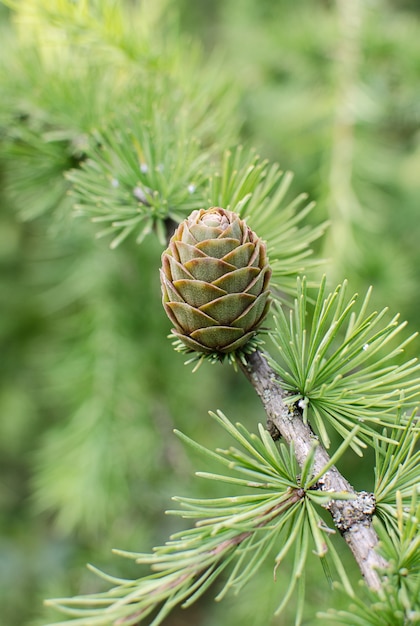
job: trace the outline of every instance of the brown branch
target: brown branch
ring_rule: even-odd
[[[331,514],[335,525],[349,546],[368,585],[377,590],[381,586],[380,578],[376,569],[385,567],[386,563],[376,550],[378,538],[372,524],[372,516],[375,510],[375,500],[373,495],[365,492],[356,492],[352,486],[341,474],[334,465],[322,476],[317,487],[324,492],[346,492],[355,496],[352,500],[330,500],[326,507]],[[325,449],[320,443],[308,424],[304,423],[301,413],[297,407],[285,403],[288,393],[282,388],[281,381],[269,365],[263,354],[259,350],[246,357],[247,365],[239,364],[242,370],[255,389],[263,404],[267,415],[267,427],[274,440],[282,436],[287,443],[293,442],[298,463],[302,466],[312,448],[315,440],[318,444],[315,451],[313,471],[316,475],[323,469],[330,459]]]

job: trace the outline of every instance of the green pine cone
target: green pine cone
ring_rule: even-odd
[[[163,297],[163,305],[168,316],[175,326],[173,333],[191,350],[209,354],[233,352],[244,346],[253,336],[267,314],[270,304],[268,285],[271,273],[267,257],[265,243],[255,234],[237,214],[218,207],[196,210],[178,226],[162,256],[161,282]]]

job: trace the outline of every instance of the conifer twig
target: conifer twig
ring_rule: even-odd
[[[376,590],[380,588],[381,582],[377,569],[386,567],[386,562],[375,549],[378,542],[378,537],[372,525],[372,516],[375,510],[375,495],[365,492],[357,492],[333,465],[322,475],[316,487],[324,492],[347,492],[355,496],[352,500],[331,500],[325,507],[331,513],[335,525],[349,546],[368,586]],[[267,415],[267,427],[274,440],[282,436],[287,443],[293,443],[297,460],[302,467],[315,442],[317,443],[313,466],[314,473],[318,474],[330,461],[330,457],[308,424],[304,423],[298,406],[291,406],[285,403],[288,392],[283,389],[279,378],[269,365],[262,352],[258,350],[246,357],[246,365],[240,362],[240,367],[253,386],[262,402]]]

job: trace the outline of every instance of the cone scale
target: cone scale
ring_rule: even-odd
[[[270,305],[268,286],[271,274],[265,244],[236,213],[217,207],[208,209],[196,210],[178,226],[162,256],[161,281],[163,306],[174,327],[172,331],[174,336],[181,340],[187,349],[206,354],[225,354],[242,349],[254,335],[266,316]]]

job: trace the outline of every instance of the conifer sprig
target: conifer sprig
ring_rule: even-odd
[[[198,139],[190,138],[190,130],[182,113],[175,118],[169,119],[166,112],[155,103],[155,112],[135,110],[131,116],[101,132],[97,132],[87,159],[80,169],[68,173],[68,179],[72,181],[77,213],[107,227],[98,232],[99,237],[113,235],[111,247],[115,249],[128,235],[135,234],[138,244],[155,229],[162,243],[166,242],[165,221],[170,220],[179,222],[203,201],[197,192],[203,182],[203,164],[208,158],[206,151],[202,150]]]
[[[393,442],[379,441],[375,452],[376,457],[375,470],[375,492],[377,514],[386,527],[395,530],[398,522],[398,510],[396,506],[397,498],[402,502],[404,510],[408,510],[413,496],[413,490],[419,489],[420,481],[420,451],[418,444],[420,437],[420,429],[419,418],[414,410],[403,429],[394,429],[390,435]]]
[[[34,217],[61,203],[68,187],[62,176],[83,162],[88,163],[74,194],[83,212],[90,217],[99,218],[108,226],[115,246],[132,232],[141,238],[155,224],[159,227],[163,210],[165,219],[174,211],[180,220],[201,202],[187,205],[200,185],[200,175],[196,166],[206,159],[207,151],[198,145],[213,146],[222,128],[226,144],[237,141],[236,126],[229,117],[234,97],[217,61],[205,65],[200,47],[187,42],[177,32],[176,21],[165,0],[144,3],[129,10],[125,4],[113,1],[66,3],[56,1],[46,4],[38,0],[24,0],[18,3],[10,0],[18,26],[15,47],[7,49],[0,67],[0,77],[10,76],[11,72],[20,78],[17,82],[5,81],[7,106],[0,117],[4,118],[2,132],[6,139],[0,152],[7,164],[21,152],[26,162],[17,172],[6,170],[8,184],[24,217]],[[50,189],[53,180],[58,194],[55,204],[46,193],[39,193],[43,177],[47,182],[45,189]]]
[[[271,358],[269,362],[282,379],[284,386],[291,394],[287,401],[291,404],[297,403],[303,410],[303,417],[315,426],[325,446],[330,446],[328,424],[344,438],[356,424],[360,426],[359,433],[352,442],[353,448],[359,455],[366,442],[374,446],[376,439],[390,439],[377,430],[384,426],[397,427],[397,409],[413,406],[419,398],[420,388],[419,364],[415,358],[405,361],[399,358],[405,347],[417,334],[401,340],[397,337],[406,325],[398,321],[398,315],[387,321],[387,309],[368,314],[369,291],[357,311],[355,307],[357,296],[347,298],[345,282],[330,293],[326,294],[326,282],[324,278],[319,289],[314,311],[311,313],[306,282],[298,280],[296,303],[288,315],[280,305],[275,320],[276,328],[273,334],[273,341],[280,354],[277,359]]]
[[[260,426],[259,437],[250,433],[240,424],[234,425],[221,413],[211,414],[233,438],[239,447],[212,451],[178,433],[181,438],[201,454],[219,462],[228,472],[220,474],[198,472],[198,476],[218,482],[222,481],[247,490],[244,495],[214,498],[174,498],[182,508],[168,513],[196,520],[195,527],[174,534],[166,544],[155,549],[152,554],[116,552],[141,564],[150,566],[152,573],[136,580],[122,580],[97,572],[115,587],[106,592],[67,599],[49,600],[48,604],[71,617],[74,626],[93,626],[119,624],[126,626],[138,624],[153,612],[158,611],[149,626],[157,626],[176,605],[189,606],[205,592],[219,575],[230,565],[230,571],[217,597],[220,601],[231,588],[237,592],[246,584],[266,558],[271,554],[277,570],[288,553],[293,552],[293,562],[289,586],[282,591],[282,599],[277,613],[284,608],[294,591],[298,586],[298,608],[295,624],[300,624],[304,598],[304,569],[313,543],[315,555],[322,558],[329,553],[341,581],[351,596],[352,590],[340,560],[328,536],[333,530],[326,527],[318,507],[331,497],[346,498],[346,494],[323,494],[305,487],[311,484],[313,454],[309,456],[302,470],[298,467],[292,447],[276,446],[267,432]]]

